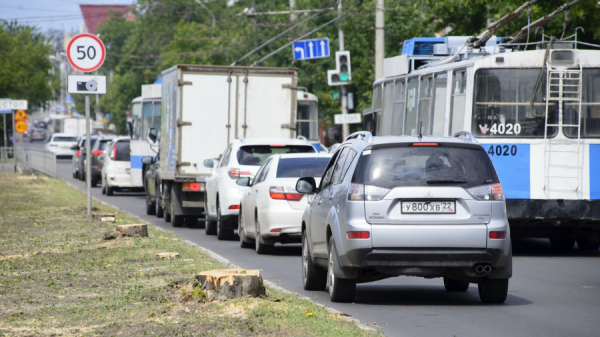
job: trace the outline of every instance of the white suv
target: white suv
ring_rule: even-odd
[[[238,217],[242,192],[247,188],[236,184],[237,179],[241,177],[253,177],[266,159],[270,156],[275,154],[298,153],[316,153],[314,148],[307,140],[295,139],[245,139],[240,137],[236,139],[228,146],[218,162],[214,159],[208,159],[204,160],[204,166],[212,169],[212,174],[207,180],[205,200],[205,228],[207,236],[216,234],[219,240],[232,239],[234,231],[238,226]]]

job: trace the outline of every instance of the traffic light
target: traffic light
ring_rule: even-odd
[[[351,76],[350,51],[339,51],[335,53],[336,61],[336,70],[328,70],[327,75],[328,81],[328,85],[332,86],[345,85],[350,84]]]

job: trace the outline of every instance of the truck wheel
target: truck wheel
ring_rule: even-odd
[[[577,243],[579,250],[584,251],[595,251],[599,249],[600,247],[600,242],[590,241],[592,240],[581,239],[577,239]]]
[[[251,248],[252,244],[251,240],[246,237],[245,230],[243,224],[243,218],[242,211],[241,209],[239,214],[238,221],[238,235],[240,239],[240,247],[243,248]]]
[[[335,277],[334,270],[334,264],[337,264],[337,257],[333,238],[330,238],[329,245],[329,253],[328,270],[327,279],[329,286],[329,293],[331,301],[334,302],[348,303],[353,301],[356,293],[356,279],[343,279]]]
[[[468,290],[469,286],[469,282],[465,281],[457,280],[444,277],[443,280],[445,289],[450,292],[464,292]]]
[[[551,237],[550,239],[550,243],[552,248],[558,251],[564,252],[569,251],[573,249],[575,243],[575,239],[568,239],[555,237]]]
[[[148,194],[146,194],[146,214],[149,215],[154,215],[156,211],[156,207],[155,204],[152,203]]]
[[[272,252],[274,248],[274,245],[269,245],[261,243],[260,234],[260,223],[257,215],[256,218],[256,228],[255,247],[256,253],[260,255],[273,253]]]
[[[481,281],[478,285],[479,295],[482,302],[487,303],[495,303],[497,304],[504,303],[507,297],[508,287],[508,279],[490,279],[486,278]]]
[[[182,227],[184,223],[184,219],[183,215],[175,215],[175,209],[174,205],[175,201],[175,193],[172,187],[171,190],[170,210],[171,222],[173,226],[174,227]]]
[[[324,290],[327,284],[327,273],[325,270],[314,264],[313,264],[308,245],[306,230],[302,237],[302,266],[303,286],[305,290],[315,290],[320,291]]]
[[[217,199],[216,209],[217,207],[217,212],[216,231],[217,239],[221,241],[224,240],[230,240],[233,235],[233,230],[231,229],[226,229],[225,227],[226,223],[223,220],[221,216],[220,206],[218,201]]]

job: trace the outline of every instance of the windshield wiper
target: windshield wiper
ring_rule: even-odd
[[[430,179],[426,180],[427,185],[428,184],[434,184],[453,183],[458,183],[456,184],[465,183],[467,182],[464,180],[456,180],[446,179],[448,180],[442,179]]]

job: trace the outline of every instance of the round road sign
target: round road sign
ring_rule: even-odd
[[[19,133],[23,134],[24,133],[28,130],[28,125],[26,122],[22,121],[19,121],[15,123],[15,130]]]
[[[67,48],[67,54],[70,64],[75,68],[83,72],[91,72],[99,68],[104,62],[106,55],[105,47],[102,41],[92,34],[80,34],[72,38]]]

